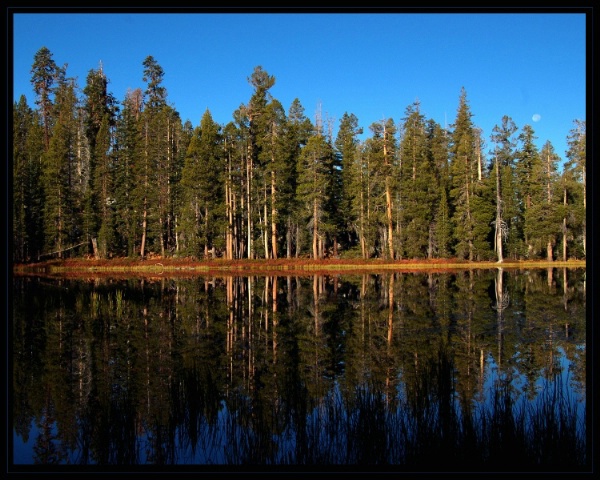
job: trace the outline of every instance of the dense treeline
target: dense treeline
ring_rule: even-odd
[[[461,89],[455,122],[447,128],[424,116],[417,101],[407,107],[399,125],[389,117],[370,124],[367,139],[360,140],[363,130],[356,115],[344,112],[334,139],[332,121],[317,114],[314,124],[306,115],[298,98],[287,109],[269,93],[276,79],[258,65],[247,79],[253,88],[251,98],[232,113],[233,120],[225,125],[216,124],[207,108],[198,127],[182,121],[176,109],[168,103],[163,70],[151,55],[143,61],[143,89],[130,90],[120,102],[108,90],[108,79],[101,65],[89,71],[83,90],[44,46],[35,55],[31,73],[36,109],[22,96],[13,108],[13,260],[20,262],[56,257],[93,255],[98,258],[153,255],[204,258],[358,257],[391,259],[456,257],[471,260],[584,258],[586,254],[586,129],[584,120],[576,120],[568,136],[569,148],[564,166],[549,140],[538,151],[534,129],[527,124],[520,130],[507,115],[494,127],[488,146],[481,130],[474,124],[465,89]]]

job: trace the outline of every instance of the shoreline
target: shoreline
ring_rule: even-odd
[[[435,272],[484,269],[581,268],[586,268],[586,260],[549,261],[520,261],[510,260],[500,263],[492,261],[475,262],[453,259],[416,260],[350,259],[324,259],[316,260],[303,258],[293,259],[249,259],[227,260],[220,259],[206,260],[167,258],[156,257],[143,260],[124,258],[101,260],[81,258],[75,259],[55,260],[26,264],[13,264],[13,276],[75,276],[104,275],[191,276],[214,275],[279,275],[356,274],[375,273],[380,271],[395,272],[435,271]]]

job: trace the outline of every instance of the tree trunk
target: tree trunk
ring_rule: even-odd
[[[393,227],[392,204],[390,181],[390,173],[387,167],[386,170],[385,185],[386,207],[386,212],[388,236],[388,246],[390,258],[392,260],[394,259],[393,236]],[[388,158],[387,141],[386,131],[384,125],[384,140],[383,149],[385,166],[391,168],[391,163]]]
[[[144,198],[143,223],[142,221],[142,235],[140,251],[140,255],[143,260],[145,253],[146,234],[147,228],[147,217],[146,198]]]
[[[503,261],[502,234],[501,202],[500,181],[500,177],[498,160],[496,155],[495,164],[496,162],[496,210],[495,233],[495,245],[497,253],[497,262],[502,263]]]
[[[562,243],[563,257],[563,261],[567,261],[567,229],[566,214],[563,218],[562,233],[563,242]],[[567,198],[567,194],[566,187],[563,187],[563,205],[565,206],[565,210],[566,212]]]
[[[92,238],[91,240],[93,249],[94,257],[96,259],[100,259],[101,257],[99,251],[98,252],[97,240],[96,238]]]
[[[318,258],[318,220],[317,215],[318,211],[316,198],[313,202],[313,240],[312,244],[313,254],[313,258],[316,259]]]
[[[273,170],[271,173],[271,241],[272,259],[278,259],[277,242],[277,221],[276,198],[276,190],[275,173]]]

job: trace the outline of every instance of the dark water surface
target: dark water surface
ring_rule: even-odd
[[[57,466],[113,466],[125,471],[136,466],[240,466],[256,468],[307,466],[322,471],[334,466],[359,466],[367,470],[381,465],[398,470],[579,470],[590,463],[586,424],[586,269],[478,270],[453,273],[389,273],[361,275],[70,280],[58,278],[16,277],[13,288],[10,403],[13,467],[41,465],[46,472]]]

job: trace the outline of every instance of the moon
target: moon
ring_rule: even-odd
[[[541,119],[541,115],[536,113],[532,116],[532,120],[535,122],[537,122]]]

